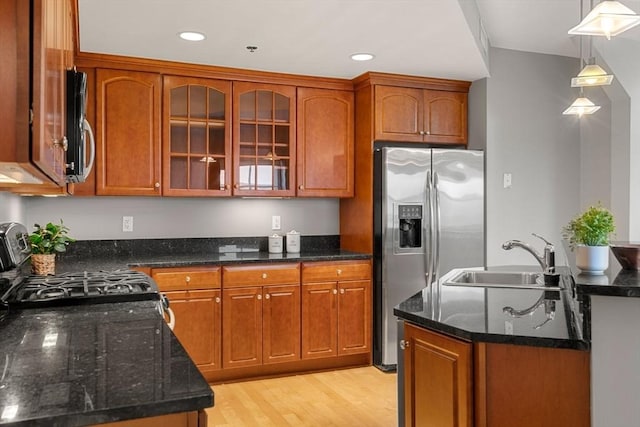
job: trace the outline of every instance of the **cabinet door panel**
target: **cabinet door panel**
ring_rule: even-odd
[[[244,196],[295,196],[296,166],[296,152],[295,135],[296,111],[295,106],[296,88],[292,86],[261,84],[245,82],[233,82],[233,194]]]
[[[425,90],[425,129],[427,133],[425,136],[425,142],[454,143],[467,143],[467,93]]]
[[[353,164],[354,144],[354,97],[353,92],[322,89],[298,88],[297,97],[297,164],[298,186],[297,195],[305,197],[352,197],[354,192],[353,181],[354,168]]]
[[[163,194],[181,196],[227,196],[231,194],[231,82],[225,81],[174,76],[165,76],[163,80]]]
[[[245,288],[223,289],[223,368],[259,365],[262,364],[262,287],[257,287]]]
[[[420,131],[423,131],[423,91],[419,89],[397,87],[375,86],[375,140],[405,141],[408,142],[423,142],[423,137]]]
[[[263,291],[263,363],[286,362],[300,360],[300,288],[297,284],[288,286],[264,286]]]
[[[410,324],[405,324],[404,336],[408,345],[404,351],[405,371],[405,422],[407,426],[419,426],[430,425],[460,427],[471,427],[473,419],[472,410],[472,344],[416,327]]]
[[[96,193],[100,195],[160,195],[160,113],[161,79],[158,74],[117,70],[98,69],[96,73],[97,86],[96,167],[97,176]]]
[[[339,290],[338,299],[338,355],[352,354],[366,352],[370,351],[371,345],[371,282],[367,280],[365,281],[339,282],[338,286]]]
[[[205,372],[220,369],[221,365],[221,290],[196,290],[184,292],[167,292],[166,295],[170,302],[170,307],[173,311],[176,319],[174,333],[180,341],[189,355],[201,371]]]
[[[308,359],[333,356],[337,355],[337,307],[336,303],[337,293],[336,282],[328,282],[324,283],[302,284],[302,359]]]

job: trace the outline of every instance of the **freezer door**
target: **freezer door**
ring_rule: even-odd
[[[382,317],[380,335],[381,359],[375,364],[395,366],[397,359],[397,330],[396,319],[393,313],[393,308],[426,286],[426,262],[429,249],[430,229],[429,218],[430,214],[426,190],[427,179],[431,166],[431,149],[393,148],[387,147],[383,149],[382,212],[382,272],[381,283],[376,284],[381,287],[381,311],[374,314]]]
[[[433,163],[434,183],[436,195],[436,244],[438,250],[435,256],[436,279],[454,268],[484,266],[485,262],[484,223],[484,167],[483,152],[467,150],[447,150],[433,149]]]

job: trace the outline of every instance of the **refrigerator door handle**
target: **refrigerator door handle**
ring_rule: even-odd
[[[426,286],[430,286],[432,282],[433,268],[432,256],[433,250],[433,239],[434,233],[433,216],[433,206],[432,199],[433,185],[431,169],[427,173],[426,187],[425,191],[426,197],[426,205],[428,209],[429,221],[427,239],[427,249],[424,253],[427,273],[426,278]]]
[[[435,232],[434,245],[434,273],[433,282],[437,282],[439,278],[440,258],[440,248],[441,226],[440,196],[438,185],[439,178],[437,172],[434,172],[433,183],[435,207],[434,205],[435,215],[434,213],[435,221],[434,228]]]

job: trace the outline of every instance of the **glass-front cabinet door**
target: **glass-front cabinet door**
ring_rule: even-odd
[[[200,196],[231,196],[231,131],[230,127],[231,109],[231,82],[206,79],[171,76],[164,76],[163,118],[163,125],[163,195]]]
[[[233,194],[248,196],[295,196],[295,124],[296,120],[295,99],[296,87],[242,82],[234,82],[234,116],[233,147],[234,159]]]

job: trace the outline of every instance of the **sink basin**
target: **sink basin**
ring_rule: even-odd
[[[544,279],[542,273],[528,272],[514,272],[494,271],[472,270],[461,270],[447,279],[443,280],[443,285],[454,286],[468,286],[491,287],[529,289],[559,290],[563,288],[557,286],[544,286]]]

